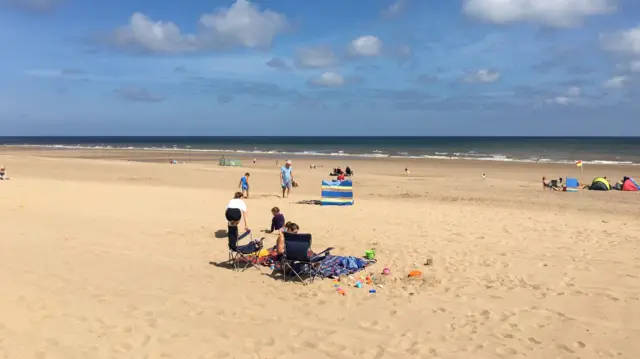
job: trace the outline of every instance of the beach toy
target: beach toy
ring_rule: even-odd
[[[355,285],[356,288],[362,288],[362,283],[359,281],[357,281]]]
[[[344,296],[345,294],[346,296],[346,291],[344,289],[340,288],[338,288],[337,293]]]
[[[369,291],[370,294],[375,294],[376,292],[376,290],[374,289],[372,289],[370,290]]]
[[[417,270],[413,270],[415,271],[411,271],[408,275],[408,277],[420,277],[422,274],[422,272]]]
[[[388,268],[384,268],[382,272],[383,275],[390,275],[390,269]]]
[[[365,251],[365,258],[369,259],[367,260],[371,260],[375,259],[375,251],[374,249],[370,249]]]
[[[371,277],[369,276],[368,276],[364,279],[366,280],[366,284],[372,284],[372,282],[373,282]]]

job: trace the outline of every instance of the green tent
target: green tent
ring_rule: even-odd
[[[221,158],[218,165],[223,166],[242,167],[242,164],[240,160],[229,159]]]

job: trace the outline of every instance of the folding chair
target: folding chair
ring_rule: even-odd
[[[248,236],[252,239],[251,232],[250,230],[239,236],[237,226],[228,226],[228,236],[229,262],[231,262],[236,271],[244,270],[253,265],[256,269],[261,270],[257,265],[259,256],[259,252],[263,247],[262,239],[260,242],[254,242],[253,240],[249,243],[245,245],[239,246],[238,242],[242,239]],[[244,266],[241,265],[240,261],[244,261]]]
[[[286,281],[286,271],[287,269],[301,281],[305,285],[307,284],[301,275],[308,274],[312,282],[320,275],[322,267],[322,263],[330,253],[333,247],[328,248],[321,252],[310,255],[311,251],[312,238],[311,234],[304,234],[284,232],[285,252],[281,258],[281,265],[284,281]],[[298,270],[295,269],[296,265],[300,266]]]

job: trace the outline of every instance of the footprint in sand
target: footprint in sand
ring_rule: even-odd
[[[496,349],[496,353],[499,355],[504,356],[512,356],[517,354],[518,353],[516,349],[509,347],[501,347]]]
[[[535,338],[531,337],[529,337],[528,340],[530,343],[538,345],[542,344],[542,341],[539,340]]]
[[[145,319],[146,324],[151,328],[157,328],[158,324],[158,320],[155,318],[149,318]]]
[[[202,355],[197,358],[199,359],[215,359],[228,358],[230,355],[231,354],[225,351],[218,351],[216,352],[211,352],[203,354]]]
[[[572,354],[576,352],[573,350],[568,346],[564,344],[557,344],[556,347],[559,351],[563,351]]]
[[[145,347],[149,344],[151,340],[151,336],[145,334],[139,346],[141,347]]]
[[[586,344],[584,342],[578,341],[576,342],[574,342],[573,345],[575,347],[581,349],[586,347]]]

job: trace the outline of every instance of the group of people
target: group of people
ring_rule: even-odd
[[[245,231],[249,231],[248,208],[244,199],[249,198],[250,190],[250,185],[249,180],[251,175],[248,171],[241,178],[238,184],[239,191],[235,193],[233,197],[228,203],[226,207],[225,216],[229,226],[238,226],[241,222],[244,226]],[[284,232],[297,233],[299,228],[298,224],[291,222],[286,222],[284,216],[278,207],[271,208],[272,219],[270,229],[264,231],[267,233],[274,234],[279,234],[276,243],[277,252],[281,255],[284,251]],[[282,197],[285,198],[289,196],[292,187],[297,187],[293,174],[292,161],[287,159],[284,165],[280,169],[280,183],[282,191]]]
[[[552,190],[559,191],[562,189],[563,185],[563,178],[559,178],[558,180],[549,180],[545,177],[543,175],[542,179],[543,189],[547,189]]]
[[[576,185],[577,188],[595,190],[623,190],[623,185],[629,180],[635,184],[632,178],[625,176],[619,181],[612,186],[611,183],[606,176],[602,177],[595,178],[591,184],[580,185],[578,182]],[[545,177],[542,177],[542,181],[543,189],[547,189],[557,191],[565,191],[567,186],[562,177],[553,180],[549,180]]]
[[[287,198],[289,195],[292,187],[296,187],[299,185],[294,180],[292,169],[292,160],[286,160],[284,166],[280,170],[280,183],[282,191],[282,198]],[[240,192],[244,198],[249,198],[249,194],[250,188],[249,181],[250,173],[248,172],[239,180],[238,188],[242,191]]]
[[[346,177],[350,177],[354,175],[354,173],[350,166],[347,166],[344,171],[339,166],[335,168],[334,168],[332,173],[330,174],[333,176],[337,176],[337,181],[342,181],[346,180]]]
[[[290,222],[286,222],[285,218],[278,207],[273,207],[271,210],[272,217],[270,229],[264,231],[266,233],[278,235],[276,242],[276,250],[278,254],[284,254],[284,232],[293,233],[298,233],[299,227],[296,223]],[[243,192],[236,192],[233,199],[230,200],[226,207],[225,216],[229,226],[236,227],[243,221],[245,231],[250,231],[248,220],[248,211],[246,203],[243,199]],[[257,246],[262,240],[252,242]]]

